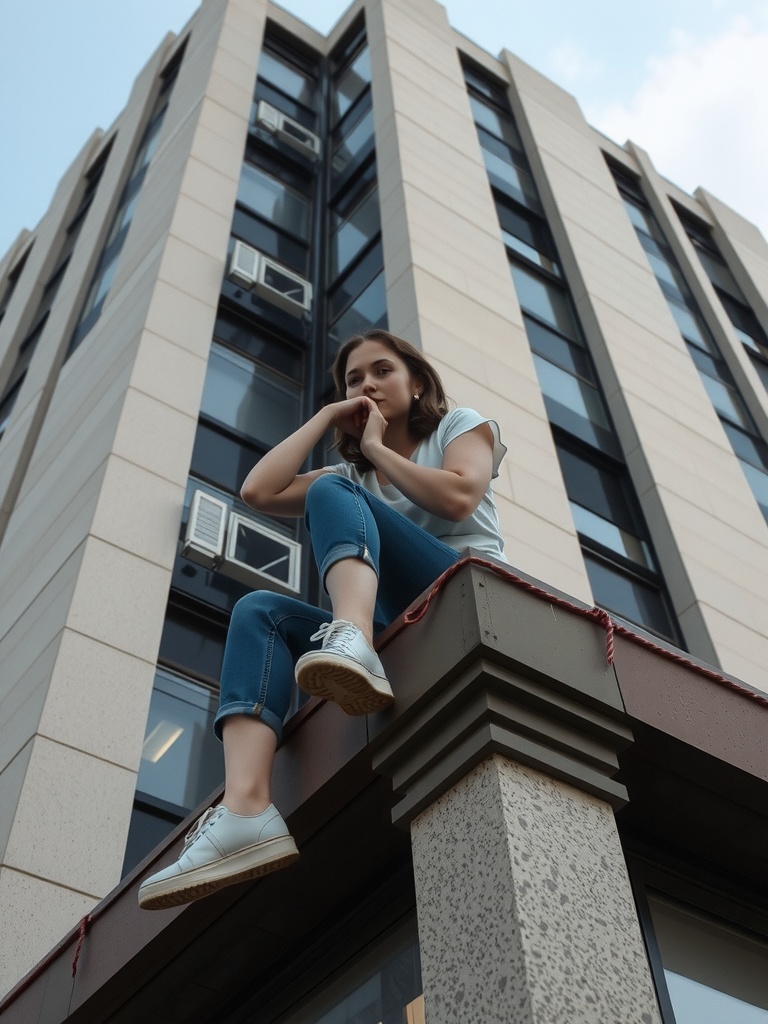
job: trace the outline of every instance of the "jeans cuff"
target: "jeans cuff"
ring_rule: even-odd
[[[240,715],[259,719],[276,733],[278,744],[282,736],[283,722],[275,713],[265,706],[242,701],[233,701],[223,705],[219,709],[214,720],[213,729],[218,739],[222,740],[222,731],[223,719],[229,716]]]
[[[361,560],[372,568],[378,579],[379,575],[378,568],[374,562],[366,546],[347,542],[338,544],[330,549],[319,566],[320,577],[327,594],[327,588],[325,582],[326,575],[330,568],[339,561],[349,558]]]

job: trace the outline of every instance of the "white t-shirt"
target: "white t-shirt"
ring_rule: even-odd
[[[382,485],[377,480],[375,470],[361,471],[351,464],[344,462],[327,467],[328,471],[347,477],[367,490],[447,545],[459,551],[471,546],[493,557],[506,561],[503,551],[503,541],[499,533],[498,517],[490,484],[476,511],[464,521],[456,522],[436,516],[413,503],[392,484]],[[498,424],[471,409],[459,408],[447,413],[433,433],[421,441],[409,460],[424,467],[441,468],[446,447],[456,438],[482,424],[488,423],[493,435],[493,477],[498,476],[498,468],[507,450],[501,441]]]

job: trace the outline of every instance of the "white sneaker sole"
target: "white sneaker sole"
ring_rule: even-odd
[[[348,714],[359,716],[380,711],[392,705],[395,699],[387,679],[366,671],[364,666],[342,656],[316,651],[302,655],[296,666],[296,680],[303,692],[335,702]]]
[[[244,849],[213,863],[141,887],[139,893],[139,906],[144,910],[165,909],[181,905],[201,898],[221,888],[258,877],[286,867],[300,856],[292,836],[281,836]]]

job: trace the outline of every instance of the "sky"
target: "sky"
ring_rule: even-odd
[[[576,96],[588,122],[620,144],[630,139],[649,153],[657,170],[689,193],[701,185],[757,225],[768,236],[768,0],[495,0],[446,0],[449,24],[493,54],[507,48]],[[199,5],[193,0],[0,0],[0,183],[0,255],[6,251],[22,228],[33,228],[45,212],[60,178],[95,127],[108,128],[126,103],[134,78],[168,31],[179,32]],[[348,5],[347,0],[286,0],[281,5],[325,34]]]

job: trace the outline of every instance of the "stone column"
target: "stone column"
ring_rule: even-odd
[[[589,1024],[648,1024],[660,1020],[611,806],[533,769],[495,755],[479,765],[412,822],[411,827],[427,1020],[432,1024],[491,1022]]]
[[[390,777],[399,796],[392,819],[411,832],[427,1024],[657,1024],[661,1021],[613,812],[628,799],[625,789],[612,778],[618,767],[618,752],[632,741],[613,669],[606,664],[603,630],[575,609],[571,612],[481,568],[467,566],[449,582],[424,620],[408,628],[383,650],[389,675],[400,682],[397,719],[378,717],[373,766]]]

